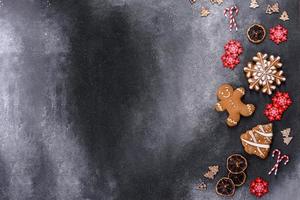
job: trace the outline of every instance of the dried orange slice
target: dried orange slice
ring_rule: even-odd
[[[262,42],[265,38],[266,34],[266,31],[264,27],[260,24],[254,24],[250,26],[247,31],[247,36],[250,42],[257,44]]]
[[[235,192],[235,185],[233,181],[229,178],[228,177],[224,177],[222,178],[217,182],[216,187],[216,193],[221,196],[233,196]]]
[[[229,178],[233,181],[236,187],[239,187],[245,183],[247,177],[245,173],[246,172],[242,172],[238,174],[234,174],[229,172],[228,177]]]
[[[247,166],[248,166],[246,158],[239,154],[233,154],[227,158],[227,167],[228,171],[234,174],[238,174],[246,170]]]

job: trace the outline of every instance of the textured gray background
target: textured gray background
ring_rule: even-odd
[[[225,160],[231,153],[243,153],[239,138],[242,132],[260,123],[266,123],[267,119],[262,115],[265,104],[270,101],[270,97],[248,90],[244,101],[256,104],[257,109],[253,117],[242,119],[238,127],[230,129],[224,124],[226,114],[214,112],[213,107],[216,102],[215,91],[221,83],[228,82],[234,85],[247,87],[247,82],[242,71],[243,66],[258,51],[282,56],[287,81],[279,90],[289,91],[295,103],[285,114],[282,121],[274,123],[274,136],[273,148],[279,148],[290,155],[291,161],[287,166],[281,167],[277,177],[266,175],[275,161],[270,157],[265,162],[249,155],[248,179],[246,185],[239,189],[233,199],[255,199],[247,192],[250,179],[260,176],[270,181],[270,193],[261,199],[283,200],[300,199],[299,136],[299,41],[299,0],[279,0],[281,10],[287,10],[291,18],[290,22],[280,22],[277,14],[269,16],[264,13],[267,4],[274,1],[259,0],[261,7],[251,11],[248,1],[242,0],[236,1],[226,0],[222,6],[212,5],[207,1],[202,0],[192,7],[187,0],[85,0],[78,1],[64,0],[51,1],[25,0],[1,0],[0,8],[0,199],[24,200],[97,200],[118,200],[220,199],[214,192],[215,181],[225,174]],[[261,22],[268,28],[280,23],[289,28],[289,41],[278,46],[267,39],[260,45],[249,44],[244,34],[247,27],[254,22]],[[241,64],[233,71],[223,68],[220,59],[224,44],[230,39],[241,40],[245,50],[241,57]],[[207,167],[213,164],[220,164],[221,170],[214,181],[208,181],[208,191],[200,192],[195,189]],[[240,13],[236,21],[240,28],[238,32],[229,33],[227,21],[223,15],[223,9],[235,3],[240,7]],[[283,144],[280,130],[291,126],[294,139],[288,147]],[[200,18],[198,11],[201,5],[209,7],[212,14],[206,18]]]

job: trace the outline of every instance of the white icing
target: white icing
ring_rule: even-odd
[[[258,143],[255,136],[254,136],[252,131],[249,132],[249,133],[254,142],[254,143],[258,144]],[[264,155],[258,146],[257,149],[261,155]]]
[[[272,137],[273,135],[272,131],[271,133],[267,132],[269,133],[266,133],[261,125],[259,127],[260,131],[256,130],[257,133],[263,136],[268,137]]]
[[[249,140],[242,139],[243,142],[244,140],[244,142],[249,144],[250,145],[257,147],[269,149],[270,147],[270,145],[262,144],[260,144],[248,141]]]

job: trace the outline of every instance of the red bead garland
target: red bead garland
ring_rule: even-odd
[[[268,182],[259,177],[257,178],[250,183],[250,187],[249,189],[250,193],[256,196],[257,197],[261,197],[269,192],[269,187],[267,186],[269,186]]]
[[[287,41],[288,31],[288,29],[287,29],[281,25],[278,25],[270,29],[270,36],[269,34],[270,40],[271,40],[275,42],[276,44],[280,44],[279,43]]]

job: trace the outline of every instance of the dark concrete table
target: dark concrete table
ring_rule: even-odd
[[[215,182],[226,173],[226,157],[234,153],[243,153],[249,161],[247,184],[238,189],[233,199],[256,199],[248,193],[248,186],[251,179],[261,176],[270,182],[270,193],[261,199],[292,200],[299,199],[299,125],[299,18],[299,0],[279,1],[281,10],[287,10],[291,20],[285,23],[279,20],[279,14],[265,15],[265,8],[270,1],[258,1],[260,7],[254,10],[249,8],[249,2],[244,0],[226,1],[220,7],[203,0],[192,7],[187,0],[175,1],[134,0],[38,1],[27,1],[4,1],[0,9],[0,51],[1,55],[0,118],[0,149],[1,199],[68,199],[89,200],[104,199],[136,200],[199,199],[221,199],[214,192]],[[236,128],[228,128],[225,123],[226,114],[214,112],[213,107],[217,100],[215,94],[217,87],[224,82],[247,88],[248,84],[243,72],[243,67],[258,51],[281,56],[287,81],[277,89],[289,92],[295,104],[285,112],[282,120],[274,123],[274,135],[272,149],[277,148],[290,155],[290,163],[286,166],[281,166],[277,177],[266,174],[275,162],[270,156],[266,161],[244,154],[239,138],[241,133],[256,125],[268,122],[263,113],[265,105],[271,101],[269,96],[247,89],[244,101],[253,103],[258,107],[253,117],[242,119]],[[255,45],[248,42],[245,32],[249,25],[256,22],[264,24],[267,29],[279,23],[290,29],[288,42],[278,45],[267,39],[261,44]],[[223,68],[220,60],[224,44],[230,39],[236,39],[242,42],[244,49],[240,64],[233,71]],[[239,5],[240,12],[237,18],[239,31],[229,32],[227,20],[223,15],[223,8],[234,4]],[[218,164],[222,168],[214,181],[206,181],[202,175],[211,164]],[[292,129],[293,140],[288,147],[282,141],[281,130],[288,127]],[[194,188],[202,179],[208,183],[208,190],[202,193]],[[201,18],[198,11],[201,6],[209,7],[211,14],[206,18]]]

